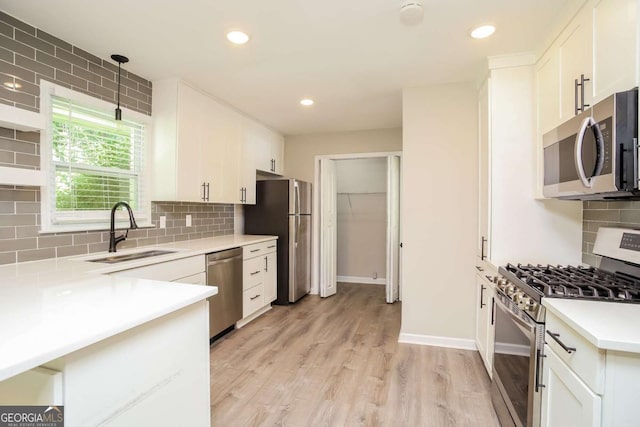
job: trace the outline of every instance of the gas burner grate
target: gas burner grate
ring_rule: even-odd
[[[621,273],[611,273],[592,267],[585,267],[520,264],[516,266],[509,264],[504,268],[511,273],[525,284],[536,290],[541,296],[554,297],[597,299],[634,302],[640,304],[640,279]]]

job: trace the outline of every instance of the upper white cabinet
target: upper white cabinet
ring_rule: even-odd
[[[590,88],[592,84],[593,71],[592,38],[593,31],[592,26],[591,11],[589,7],[584,7],[560,36],[558,45],[560,73],[560,122],[565,121],[579,113],[591,104]]]
[[[601,100],[614,93],[630,89],[638,85],[638,7],[637,0],[598,0],[593,3],[593,51],[594,57],[593,66],[593,98],[595,102]]]
[[[256,169],[261,171],[279,175],[284,175],[284,140],[283,136],[260,124],[254,122],[248,123],[247,132],[247,138],[251,141],[250,144],[253,148]]]
[[[479,187],[478,198],[478,217],[477,256],[482,261],[490,257],[490,227],[491,223],[490,218],[491,213],[490,209],[489,194],[490,190],[489,147],[491,122],[490,119],[490,104],[489,91],[491,79],[489,77],[481,87],[479,93],[478,116],[479,120],[478,125],[478,132],[479,136],[478,145],[478,183]]]
[[[536,64],[536,75],[538,110],[538,133],[543,134],[615,92],[628,90],[638,85],[638,29],[637,0],[588,0]]]
[[[220,103],[193,87],[176,79],[154,82],[153,107],[154,114],[153,187],[153,200],[255,204],[256,169],[262,169],[277,174],[283,169],[268,170],[269,165],[282,165],[282,152],[279,159],[274,159],[275,141],[283,141],[282,136]]]
[[[495,57],[489,58],[489,77],[479,89],[478,122],[478,154],[479,164],[477,260],[476,265],[483,266],[482,261],[489,261],[494,265],[518,262],[547,263],[551,262],[580,263],[582,228],[582,210],[580,202],[536,201],[536,161],[538,153],[536,149],[535,102],[534,82],[536,77],[535,58],[533,54]]]

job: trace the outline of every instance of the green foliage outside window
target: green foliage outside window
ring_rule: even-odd
[[[136,153],[135,135],[139,129],[105,120],[99,117],[74,116],[63,110],[54,109],[53,120],[53,162],[55,169],[56,211],[79,210],[109,210],[117,201],[128,201],[135,210],[137,203],[139,157]]]

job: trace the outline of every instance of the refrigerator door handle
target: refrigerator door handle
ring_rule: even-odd
[[[295,204],[296,202],[295,208],[295,212],[296,214],[300,214],[300,191],[299,187],[298,182],[295,182],[295,193],[296,191],[295,198]]]

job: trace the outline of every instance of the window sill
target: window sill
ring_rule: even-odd
[[[110,225],[108,224],[97,223],[89,225],[85,224],[68,224],[57,226],[53,226],[45,228],[41,228],[39,231],[39,235],[61,233],[71,233],[94,232],[110,232]],[[120,222],[116,223],[116,230],[125,231],[123,230],[129,229],[129,221],[125,222]],[[146,222],[138,225],[138,229],[156,228],[154,224]]]

